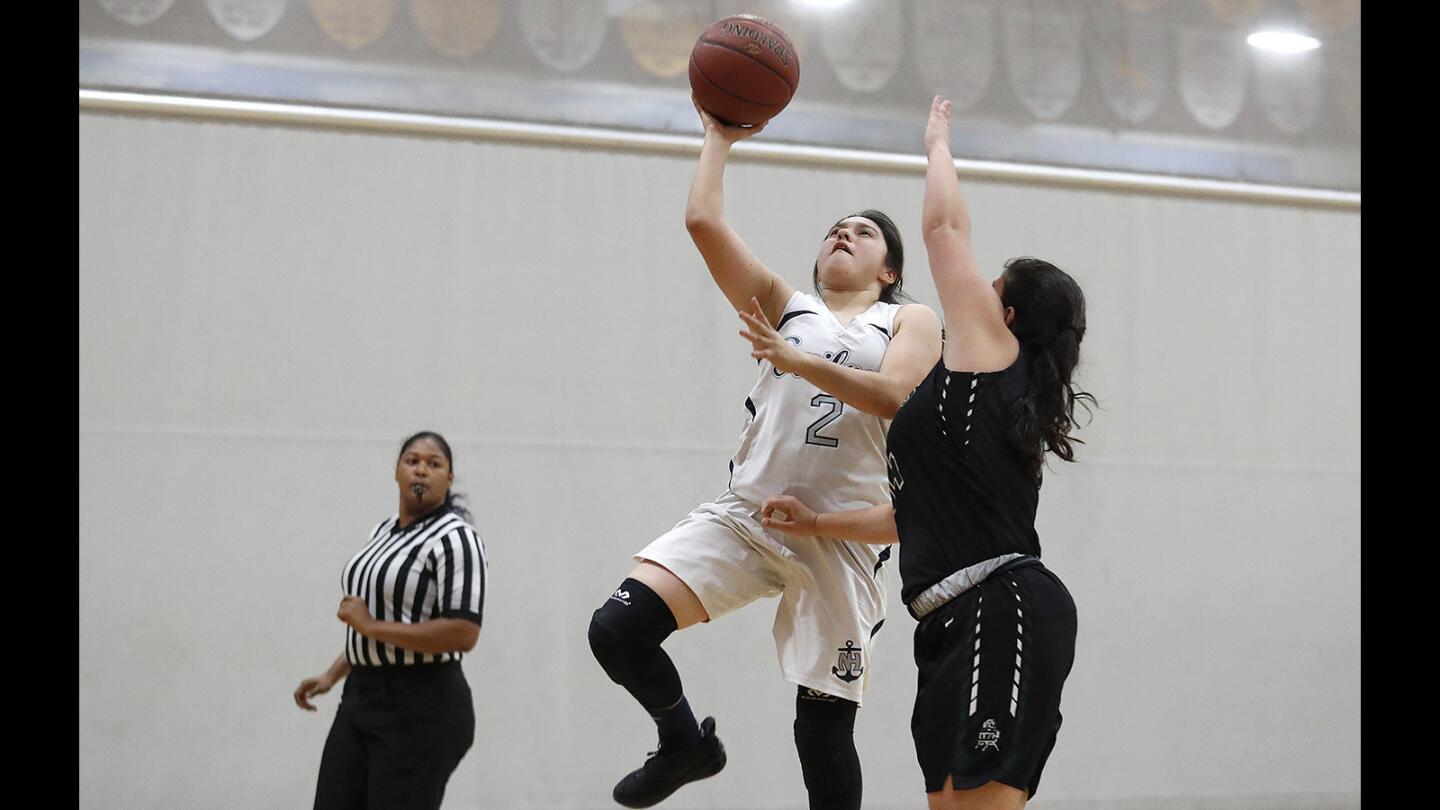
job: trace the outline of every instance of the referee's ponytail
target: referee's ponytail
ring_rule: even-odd
[[[397,463],[404,454],[415,442],[425,439],[429,439],[435,442],[440,448],[446,459],[452,474],[455,468],[451,447],[444,437],[437,432],[425,430],[414,434],[403,441],[397,458]],[[446,511],[453,511],[467,523],[473,524],[473,516],[464,503],[469,498],[463,493],[456,492],[448,488],[442,508]]]
[[[470,510],[462,503],[469,498],[465,494],[449,490],[447,493],[444,504],[444,510],[453,512],[468,524],[473,525],[473,517]]]

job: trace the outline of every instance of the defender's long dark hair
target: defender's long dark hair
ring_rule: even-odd
[[[444,437],[436,432],[427,430],[418,432],[404,440],[397,456],[397,466],[406,451],[415,443],[424,439],[430,439],[438,444],[449,465],[452,475],[454,471],[453,455],[450,445]],[[473,516],[463,503],[466,497],[463,493],[456,492],[451,488],[447,488],[446,496],[440,511],[453,511],[463,520],[467,523],[473,523]]]
[[[898,303],[905,298],[902,291],[903,279],[904,251],[903,242],[897,227],[888,215],[875,209],[867,209],[860,212],[848,215],[836,221],[836,225],[851,217],[861,217],[872,220],[878,227],[886,245],[885,266],[894,272],[896,276],[895,282],[882,288],[878,301],[889,303]],[[812,285],[817,295],[821,294],[818,273],[818,260],[812,269]]]
[[[1027,394],[1013,405],[1009,439],[1039,480],[1047,450],[1067,462],[1074,462],[1074,445],[1084,442],[1068,434],[1078,426],[1075,419],[1076,404],[1083,405],[1089,413],[1096,398],[1076,387],[1072,380],[1086,328],[1086,313],[1083,293],[1072,277],[1049,262],[1027,256],[1006,262],[1002,305],[1015,308],[1010,328],[1028,353]]]

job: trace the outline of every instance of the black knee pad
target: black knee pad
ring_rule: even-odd
[[[800,686],[797,696],[794,733],[805,785],[810,796],[810,807],[831,810],[859,810],[862,782],[860,765],[853,738],[854,723],[858,705],[851,701]]]
[[[610,678],[628,690],[648,709],[664,708],[679,699],[680,685],[678,675],[659,645],[678,627],[674,617],[662,599],[643,583],[628,577],[605,603],[593,613],[588,633],[592,653]]]

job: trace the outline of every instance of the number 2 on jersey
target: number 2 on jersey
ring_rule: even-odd
[[[830,409],[807,428],[805,443],[814,445],[833,448],[838,446],[838,439],[833,437],[821,435],[819,431],[840,417],[843,412],[843,403],[834,397],[824,394],[819,394],[812,398],[810,406],[818,408],[828,405]]]

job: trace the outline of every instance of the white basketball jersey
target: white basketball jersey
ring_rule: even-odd
[[[890,501],[884,445],[889,422],[846,404],[795,374],[780,374],[769,361],[762,361],[759,379],[746,402],[748,419],[742,432],[740,446],[732,460],[731,492],[757,505],[775,494],[791,494],[817,511],[838,511],[865,508]],[[892,334],[894,317],[901,305],[878,302],[845,326],[814,296],[797,290],[787,303],[776,327],[783,337],[804,352],[857,369],[878,371]]]

